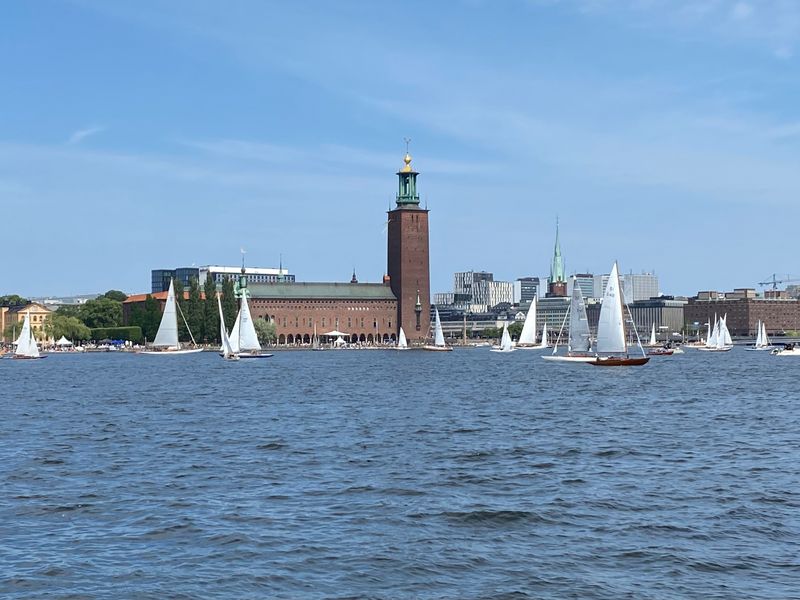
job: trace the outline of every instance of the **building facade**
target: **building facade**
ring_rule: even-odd
[[[538,277],[529,277],[518,278],[514,283],[514,292],[513,303],[518,304],[521,308],[525,308],[529,307],[533,299],[538,296],[539,292],[540,280]]]
[[[170,281],[174,279],[181,282],[188,289],[191,278],[196,278],[202,288],[208,277],[212,277],[215,283],[221,284],[224,279],[229,277],[234,278],[239,276],[242,267],[209,265],[198,267],[184,267],[173,269],[156,269],[151,271],[151,293],[163,292],[168,290]],[[282,267],[276,268],[247,268],[248,281],[252,283],[285,282],[295,282],[295,276]]]
[[[47,327],[52,311],[42,304],[34,302],[29,304],[9,307],[0,307],[0,334],[4,343],[11,343],[15,341],[15,335],[18,336],[24,321],[26,314],[30,314],[30,322],[32,330],[37,341],[47,341],[49,338],[47,331]],[[9,326],[12,330],[8,336],[3,335]]]
[[[689,299],[685,309],[685,320],[691,327],[696,328],[703,334],[707,323],[713,324],[715,316],[720,317],[727,315],[726,323],[732,336],[755,336],[758,320],[764,322],[769,335],[780,335],[800,331],[800,301],[792,298],[771,298],[757,297],[753,289],[740,289],[728,294],[716,292],[701,292],[695,297]]]
[[[659,296],[659,288],[658,277],[653,273],[643,273],[639,274],[629,273],[621,276],[625,300],[630,303],[642,300],[653,298]]]

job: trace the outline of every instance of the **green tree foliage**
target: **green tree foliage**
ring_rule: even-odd
[[[190,278],[189,296],[185,315],[192,333],[196,341],[202,341],[205,335],[204,328],[204,309],[198,280],[195,276]]]
[[[62,305],[56,310],[56,314],[66,317],[74,317],[80,319],[80,305],[74,304],[70,305]]]
[[[499,338],[502,334],[502,329],[498,328],[486,328],[480,332],[480,337],[487,339]]]
[[[259,342],[262,343],[273,342],[276,338],[276,325],[273,323],[261,318],[257,318],[253,321]]]
[[[204,289],[205,299],[203,308],[204,334],[205,341],[209,343],[221,343],[219,332],[219,320],[216,293],[216,286],[211,276],[208,276],[204,284]]]
[[[125,293],[118,290],[108,290],[104,295],[104,297],[109,299],[118,301],[123,303],[127,299],[127,295]]]
[[[145,340],[151,341],[155,338],[160,322],[162,313],[159,302],[152,295],[148,294],[144,302],[139,304],[134,304],[131,308],[128,325],[140,327]]]
[[[141,342],[143,338],[141,327],[136,326],[124,327],[96,328],[91,329],[91,339],[97,341],[109,339],[114,340],[128,340],[135,343]]]
[[[15,294],[10,295],[0,296],[0,306],[7,307],[11,306],[26,305],[30,303],[27,299]]]
[[[233,327],[238,311],[237,301],[234,292],[234,283],[232,278],[226,277],[223,282],[222,291],[222,304],[223,314],[226,325],[229,330]]]
[[[58,310],[50,316],[45,326],[45,330],[50,337],[58,341],[62,336],[72,341],[89,340],[91,331],[78,317],[61,314]]]
[[[22,321],[18,322],[13,322],[6,326],[3,332],[3,339],[11,341],[16,341],[21,331],[22,325]]]
[[[513,340],[518,340],[521,334],[523,326],[523,322],[514,322],[508,326],[509,334]]]
[[[89,328],[108,327],[119,327],[122,323],[122,303],[105,297],[101,297],[88,301],[79,307],[79,317]]]

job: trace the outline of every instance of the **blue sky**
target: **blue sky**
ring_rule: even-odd
[[[4,85],[0,100],[0,187],[5,255],[0,293],[71,295],[116,288],[131,292],[149,291],[149,269],[200,264],[237,264],[243,246],[251,266],[276,266],[279,255],[300,280],[348,280],[354,266],[361,281],[379,281],[385,269],[385,210],[392,204],[406,136],[410,138],[422,199],[430,206],[432,288],[449,291],[454,270],[484,269],[503,279],[548,273],[557,215],[567,271],[607,272],[615,258],[623,271],[656,270],[666,294],[752,286],[772,273],[800,275],[796,264],[800,203],[800,3],[790,0],[556,0],[357,2],[75,1],[50,1],[5,6],[0,49]]]

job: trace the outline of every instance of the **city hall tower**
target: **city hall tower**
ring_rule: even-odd
[[[416,186],[418,173],[411,166],[412,158],[407,150],[404,160],[404,165],[398,173],[398,192],[396,198],[396,207],[388,212],[388,237],[387,268],[391,289],[397,300],[398,314],[397,332],[402,327],[409,342],[422,340],[429,336],[430,320],[430,284],[428,210],[421,208]]]

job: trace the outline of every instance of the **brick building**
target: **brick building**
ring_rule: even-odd
[[[315,329],[321,335],[334,330],[342,332],[346,340],[352,342],[383,343],[396,341],[402,325],[409,343],[420,343],[430,336],[430,295],[428,210],[420,208],[416,185],[417,172],[411,168],[411,156],[406,152],[403,166],[397,174],[399,183],[395,209],[388,212],[387,274],[381,283],[359,283],[354,275],[350,283],[276,281],[263,283],[246,280],[250,309],[253,317],[266,319],[275,324],[278,344],[310,344]],[[127,324],[133,306],[145,302],[146,295],[131,296],[123,305],[123,318]],[[163,308],[167,292],[152,294]]]
[[[766,324],[768,334],[773,335],[791,331],[800,331],[800,300],[783,297],[757,297],[755,290],[742,288],[726,294],[716,292],[699,292],[697,297],[690,298],[684,310],[686,323],[699,323],[701,328],[707,322],[713,323],[715,314],[720,317],[727,314],[727,324],[732,336],[756,336],[756,323],[760,320]]]

